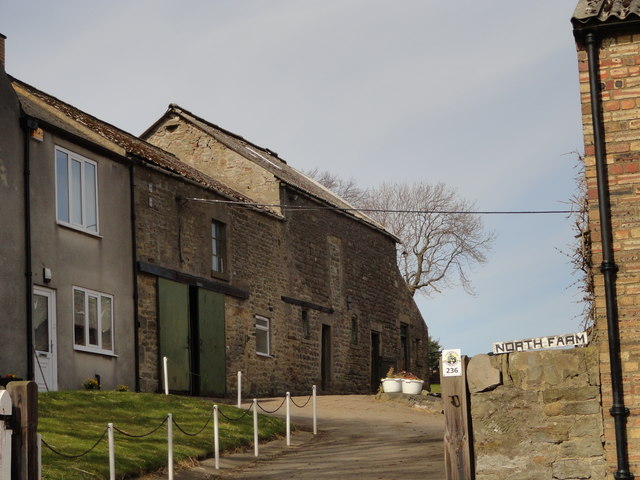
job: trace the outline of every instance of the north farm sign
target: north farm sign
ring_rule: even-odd
[[[587,332],[576,333],[519,340],[493,343],[493,354],[499,354],[526,351],[561,347],[584,346],[588,345],[588,336]]]

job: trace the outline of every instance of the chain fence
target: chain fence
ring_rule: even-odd
[[[78,454],[67,454],[60,451],[55,448],[49,444],[43,439],[41,439],[42,444],[50,450],[55,454],[62,457],[69,459],[77,459],[85,456],[92,452],[100,443],[105,437],[108,431],[106,427],[103,432],[93,445],[82,453]]]
[[[313,394],[312,394],[310,395],[309,395],[306,401],[301,405],[298,404],[292,396],[291,398],[291,402],[298,408],[305,408],[311,400],[313,396]]]
[[[159,431],[169,420],[183,434],[190,437],[195,437],[203,433],[214,418],[214,450],[216,461],[216,469],[218,469],[219,444],[218,433],[218,413],[229,422],[236,422],[243,419],[253,411],[254,419],[254,439],[256,456],[258,456],[258,431],[257,412],[258,408],[268,415],[278,412],[286,403],[287,407],[287,446],[289,446],[290,427],[289,408],[288,399],[298,408],[304,408],[314,398],[314,411],[313,415],[314,427],[314,434],[316,433],[315,426],[316,421],[315,402],[315,385],[313,391],[303,404],[296,403],[287,391],[287,395],[276,409],[271,410],[264,407],[255,398],[249,407],[243,410],[241,415],[235,417],[224,413],[216,404],[208,415],[203,426],[193,433],[188,431],[182,426],[169,414],[154,428],[142,434],[131,433],[112,424],[105,428],[91,447],[79,454],[72,454],[63,452],[58,448],[51,445],[40,435],[40,440],[43,445],[56,455],[68,459],[78,459],[87,455],[96,449],[109,433],[109,447],[110,469],[114,470],[111,474],[115,475],[115,466],[112,461],[114,454],[114,442],[113,435],[109,428],[125,437],[136,439],[148,437]],[[168,440],[170,446],[173,442],[171,427],[168,431]],[[169,470],[173,471],[172,458],[169,458]]]

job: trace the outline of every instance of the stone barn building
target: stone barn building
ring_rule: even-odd
[[[254,209],[226,201],[210,202],[195,193],[182,197],[183,210],[194,216],[194,221],[183,220],[183,228],[195,228],[185,236],[221,231],[224,239],[223,263],[210,265],[211,246],[215,241],[193,241],[193,264],[173,258],[174,269],[188,272],[218,283],[238,286],[247,298],[227,295],[222,300],[227,328],[227,391],[234,388],[235,371],[242,370],[252,394],[276,394],[288,390],[304,392],[314,383],[323,392],[342,393],[375,391],[389,366],[413,371],[424,379],[427,375],[427,328],[397,269],[395,238],[366,216],[317,183],[291,167],[276,154],[212,124],[175,105],[171,105],[166,114],[143,135],[144,139],[174,154],[184,162],[251,199]],[[139,253],[145,251],[145,242],[139,242]],[[209,214],[195,212],[208,208]],[[143,206],[137,217],[144,217]]]

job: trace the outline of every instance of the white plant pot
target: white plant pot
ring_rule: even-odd
[[[402,379],[402,392],[406,394],[412,394],[416,395],[421,393],[424,380],[418,380]]]
[[[398,378],[383,378],[382,383],[383,391],[386,393],[397,393],[402,391],[402,379]]]

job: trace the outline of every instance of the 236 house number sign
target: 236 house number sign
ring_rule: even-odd
[[[442,351],[442,373],[444,377],[457,376],[462,376],[461,357],[461,349],[448,349]]]

